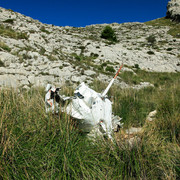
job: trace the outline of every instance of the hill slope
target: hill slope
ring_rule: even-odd
[[[88,26],[84,28],[66,27],[60,27],[52,25],[43,24],[37,20],[31,18],[4,8],[0,8],[1,15],[0,18],[0,77],[0,86],[9,85],[14,87],[21,86],[25,87],[38,86],[42,86],[49,81],[60,85],[66,82],[78,83],[84,81],[90,84],[96,76],[98,80],[109,81],[109,76],[115,70],[123,63],[127,66],[123,71],[133,71],[132,67],[136,66],[141,69],[148,71],[163,72],[180,72],[180,56],[179,52],[180,48],[179,24],[173,24],[168,20],[163,18],[147,23],[126,23],[120,24],[114,23],[109,25],[115,30],[118,42],[114,44],[99,37],[103,29],[108,24],[94,25]],[[146,39],[153,36],[156,42],[153,44]]]

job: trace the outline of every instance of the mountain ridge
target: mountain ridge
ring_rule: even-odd
[[[27,88],[33,86],[43,86],[48,82],[53,82],[60,85],[66,82],[75,83],[79,83],[83,81],[90,83],[96,78],[102,81],[108,81],[112,73],[117,70],[120,64],[126,64],[124,71],[133,71],[133,67],[137,66],[139,68],[146,71],[159,72],[180,72],[180,65],[179,50],[180,40],[177,33],[174,35],[170,34],[171,26],[161,26],[154,23],[149,24],[136,22],[119,24],[117,23],[107,24],[89,25],[85,27],[79,27],[79,28],[67,26],[64,27],[45,24],[31,18],[4,8],[0,8],[1,13],[0,20],[0,59],[1,63],[0,72],[0,86],[11,86],[16,87],[20,85]],[[115,32],[118,40],[116,44],[100,38],[103,28],[107,25],[111,26]],[[155,43],[148,42],[147,38],[154,35]],[[163,17],[153,21],[165,21],[171,23]],[[117,81],[121,82],[120,77]]]

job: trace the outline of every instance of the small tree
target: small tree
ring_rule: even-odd
[[[151,35],[146,38],[146,39],[148,42],[149,43],[153,46],[155,44],[156,40],[155,36],[153,35]]]
[[[117,39],[114,31],[110,26],[106,26],[103,30],[101,34],[101,38],[102,38],[106,39],[110,41],[117,42]]]

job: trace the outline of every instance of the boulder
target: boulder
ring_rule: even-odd
[[[29,39],[31,41],[41,44],[45,44],[45,40],[42,38],[40,34],[36,33],[32,34],[30,34]]]
[[[33,75],[29,75],[31,76],[28,76],[28,82],[34,86],[43,86],[48,83],[51,83],[55,81],[54,76],[38,76],[38,77]]]
[[[74,75],[71,77],[71,81],[74,83],[80,83],[84,81],[87,81],[86,83],[88,84],[89,83],[87,80],[87,76],[83,75],[79,76],[80,75]],[[92,82],[90,79],[89,77],[90,82]]]
[[[138,90],[149,87],[154,87],[154,85],[148,82],[140,82],[140,84],[132,86],[133,89],[137,89]]]
[[[151,112],[150,112],[147,117],[146,120],[151,122],[152,121],[154,120],[157,113],[157,111],[155,110]]]
[[[76,76],[72,76],[71,79],[72,82],[75,83],[80,82],[80,77]]]
[[[83,72],[85,73],[84,74],[88,76],[92,76],[96,74],[97,73],[91,70],[87,70]]]
[[[126,130],[126,134],[130,135],[131,134],[136,134],[142,132],[142,128],[141,127],[137,128],[136,127],[132,127]]]
[[[9,66],[11,62],[12,63],[13,63],[17,61],[19,59],[17,57],[9,53],[5,52],[0,52],[0,59],[4,64],[5,66]]]
[[[60,76],[61,72],[62,73],[60,69],[58,68],[53,68],[55,69],[50,69],[49,72],[50,75]]]
[[[15,76],[13,75],[0,75],[0,87],[6,87],[17,88],[19,84],[19,83]]]

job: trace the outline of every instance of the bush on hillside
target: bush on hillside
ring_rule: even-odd
[[[11,27],[2,25],[0,25],[0,35],[4,37],[7,37],[15,39],[26,39],[27,40],[29,36],[28,37],[27,33],[20,32],[14,31]]]
[[[156,40],[155,36],[153,35],[151,35],[146,38],[146,39],[148,42],[149,43],[153,46],[155,44]]]
[[[111,66],[107,66],[105,70],[109,72],[110,72],[114,73],[115,71],[113,67]]]
[[[106,39],[110,41],[117,42],[117,38],[114,31],[110,26],[106,26],[103,30],[101,34],[101,38]]]
[[[14,23],[14,19],[8,19],[2,22],[12,24]]]
[[[146,52],[150,55],[153,55],[156,54],[152,51],[151,51]]]

